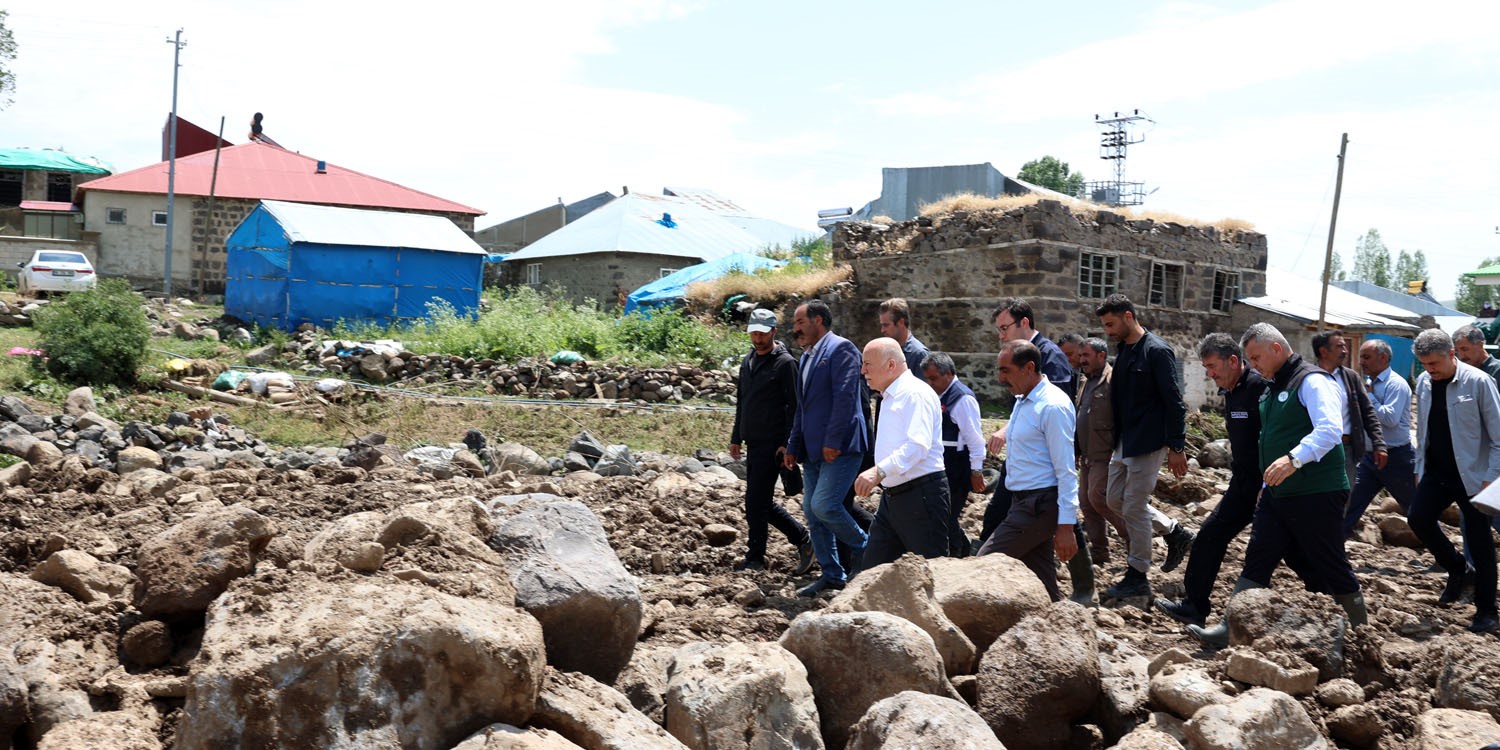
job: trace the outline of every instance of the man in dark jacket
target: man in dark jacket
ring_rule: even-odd
[[[741,362],[735,418],[729,449],[730,455],[738,461],[745,445],[746,482],[745,509],[748,534],[746,559],[737,566],[737,570],[763,570],[766,566],[765,556],[768,539],[768,525],[774,525],[798,550],[798,563],[793,575],[804,575],[811,567],[814,555],[809,533],[773,498],[774,486],[783,465],[783,457],[796,410],[796,361],[775,337],[777,318],[771,310],[757,309],[751,313],[747,327],[753,348]]]
[[[1333,375],[1343,387],[1346,396],[1342,438],[1347,475],[1350,485],[1354,486],[1356,469],[1364,455],[1367,439],[1372,445],[1372,461],[1377,470],[1383,470],[1388,460],[1388,451],[1377,415],[1362,379],[1355,371],[1347,366],[1349,348],[1347,340],[1339,333],[1330,331],[1317,333],[1311,340],[1318,366]]]

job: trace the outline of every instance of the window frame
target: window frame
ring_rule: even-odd
[[[107,207],[105,210],[105,220],[106,224],[119,225],[127,224],[127,212],[125,208],[119,208]],[[118,219],[115,218],[115,212],[118,212]]]
[[[670,268],[660,267],[658,279],[664,278],[683,269],[677,268]]]
[[[1213,294],[1211,305],[1214,311],[1225,313],[1231,312],[1233,302],[1240,295],[1242,288],[1242,277],[1240,272],[1217,269],[1215,271]]]
[[[165,228],[168,223],[168,212],[164,210],[152,210],[151,223],[153,227],[158,227]],[[158,216],[160,219],[158,222]]]
[[[526,285],[536,286],[540,284],[540,274],[542,263],[531,263],[526,266]]]
[[[1184,264],[1153,260],[1148,287],[1148,304],[1155,307],[1172,308],[1180,309],[1183,307],[1184,289],[1186,277]],[[1175,272],[1176,280],[1175,299],[1171,300],[1166,299],[1167,274],[1169,268]],[[1161,289],[1158,288],[1158,269],[1161,269]]]
[[[1119,256],[1113,254],[1084,251],[1080,253],[1078,275],[1078,296],[1082,299],[1104,299],[1119,291]],[[1092,259],[1098,259],[1105,262],[1108,267],[1099,267],[1089,261]],[[1099,294],[1085,294],[1086,289],[1090,291],[1099,290]]]

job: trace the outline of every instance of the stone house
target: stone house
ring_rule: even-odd
[[[55,149],[0,149],[0,271],[14,275],[18,264],[27,260],[38,250],[60,250],[82,252],[92,260],[97,256],[95,238],[84,230],[82,216],[74,201],[76,185],[110,173],[111,168],[95,159],[76,157]]]
[[[995,379],[997,335],[990,318],[1001,297],[1025,298],[1036,311],[1038,331],[1054,339],[1068,332],[1103,336],[1094,307],[1111,293],[1125,293],[1136,303],[1141,323],[1173,344],[1183,365],[1182,382],[1189,407],[1201,407],[1217,395],[1196,357],[1196,343],[1210,331],[1239,332],[1230,315],[1236,298],[1265,294],[1267,253],[1266,236],[1248,230],[1131,219],[1106,210],[1071,210],[1060,201],[1046,200],[1004,211],[962,212],[887,225],[840,223],[833,233],[834,258],[852,265],[855,294],[829,303],[835,311],[835,330],[861,344],[878,336],[878,304],[887,297],[904,297],[912,307],[912,332],[932,349],[952,354],[962,377],[984,400],[998,400],[1004,392]]]
[[[201,291],[223,291],[226,237],[265,199],[355,208],[371,208],[445,216],[472,237],[475,218],[484,211],[258,141],[223,148],[217,155],[213,149],[176,159],[172,273],[173,283]],[[80,184],[85,230],[98,233],[98,258],[95,264],[102,275],[125,277],[137,284],[159,285],[163,282],[166,241],[168,164],[164,162]]]

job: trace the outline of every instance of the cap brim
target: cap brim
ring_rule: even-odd
[[[747,325],[747,331],[754,333],[767,333],[775,329],[771,326],[756,324]]]

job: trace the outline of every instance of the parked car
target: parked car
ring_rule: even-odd
[[[34,295],[45,292],[87,290],[95,287],[97,280],[93,266],[85,255],[79,252],[39,250],[35,252],[30,260],[19,264],[18,291],[23,295]]]

